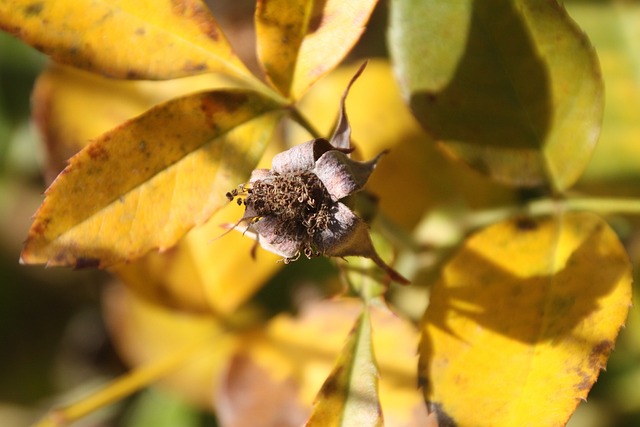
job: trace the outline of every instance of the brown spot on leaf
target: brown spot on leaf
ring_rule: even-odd
[[[91,159],[96,160],[108,160],[109,158],[109,154],[107,150],[101,145],[96,144],[92,144],[87,147],[87,153]]]
[[[248,102],[246,94],[242,93],[227,92],[223,93],[218,92],[209,94],[203,97],[201,103],[201,110],[204,113],[209,124],[214,130],[217,126],[217,122],[216,115],[221,114],[232,114]]]
[[[537,229],[538,225],[538,224],[534,219],[527,217],[522,216],[524,217],[519,217],[515,219],[515,225],[518,230],[523,231],[532,231]]]
[[[579,395],[585,395],[586,397],[586,393],[590,390],[593,384],[592,376],[586,373],[580,369],[575,372],[581,377],[581,383],[576,384],[574,388]]]
[[[132,69],[128,69],[126,75],[126,79],[135,80],[141,79],[143,76],[143,74],[138,70]]]
[[[24,13],[27,17],[31,17],[39,15],[42,11],[44,7],[44,2],[34,2],[27,5],[24,9]]]
[[[182,67],[185,72],[192,73],[202,72],[206,70],[207,70],[207,65],[204,63],[194,63],[190,61],[187,61]]]
[[[588,361],[590,367],[595,370],[604,368],[605,363],[613,347],[613,342],[610,340],[603,340],[595,346],[591,351]]]
[[[171,0],[172,9],[173,13],[180,15],[195,22],[199,29],[211,39],[215,41],[218,41],[220,37],[220,33],[216,23],[208,9],[201,3],[190,0]]]
[[[96,258],[83,258],[81,257],[76,260],[75,267],[75,269],[96,268],[98,268],[100,264],[100,260]]]
[[[325,381],[322,387],[321,386],[320,394],[324,396],[331,396],[338,392],[339,392],[338,379],[341,375],[341,371],[344,369],[343,366],[339,366]]]
[[[29,234],[31,235],[29,236],[40,236],[44,235],[49,224],[51,220],[50,218],[40,218],[40,221],[38,221],[33,224]]]

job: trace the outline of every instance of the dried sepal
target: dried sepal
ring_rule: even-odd
[[[316,163],[313,171],[325,185],[333,200],[336,201],[341,199],[362,189],[373,171],[382,153],[372,160],[367,162],[360,162],[352,160],[342,152],[332,150],[321,156]]]
[[[340,109],[337,122],[336,127],[330,141],[331,144],[338,149],[350,149],[351,145],[351,129],[346,112],[345,101],[346,103],[346,98],[350,89],[353,84],[360,76],[364,70],[368,62],[364,62],[359,68],[349,82],[341,98],[340,105]]]

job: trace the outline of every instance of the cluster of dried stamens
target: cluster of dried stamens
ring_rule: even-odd
[[[321,252],[314,246],[314,240],[320,232],[330,226],[332,199],[324,185],[315,174],[306,171],[302,172],[284,174],[274,173],[271,177],[261,180],[257,180],[225,194],[230,201],[236,199],[238,205],[245,205],[255,216],[250,220],[254,223],[266,216],[277,218],[277,226],[279,233],[276,242],[291,240],[302,242],[302,253],[308,258],[320,256]],[[301,253],[297,253],[293,258],[284,258],[287,263],[298,258]]]

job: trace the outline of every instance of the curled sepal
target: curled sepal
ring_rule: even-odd
[[[367,162],[360,162],[352,160],[345,154],[335,150],[326,153],[316,162],[314,172],[325,185],[334,201],[339,200],[363,188],[374,169],[382,153],[372,160]]]
[[[388,265],[380,258],[374,247],[369,234],[369,228],[366,223],[353,213],[347,206],[342,203],[338,202],[332,217],[333,221],[329,227],[323,231],[315,243],[323,254],[327,256],[339,257],[354,256],[362,256],[370,259],[387,274],[390,279],[399,283],[408,284],[409,281]]]
[[[324,154],[331,150],[337,150],[325,138],[318,138],[293,147],[285,151],[274,156],[272,163],[272,168],[274,172],[280,173],[299,172],[313,169],[317,160]],[[344,150],[344,152],[350,152],[350,150]]]
[[[351,129],[346,112],[345,104],[346,98],[352,85],[360,76],[369,62],[365,61],[359,68],[349,82],[342,96],[340,104],[340,109],[337,122],[336,127],[330,141],[333,146],[337,148],[345,148],[347,149],[351,147]]]
[[[300,247],[303,243],[302,236],[291,235],[281,236],[278,218],[271,216],[265,216],[249,228],[253,230],[257,233],[257,240],[263,248],[288,260],[299,257]]]

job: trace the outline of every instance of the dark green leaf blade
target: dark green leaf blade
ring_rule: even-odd
[[[602,83],[596,56],[587,38],[555,1],[521,0],[509,2],[499,0],[443,2],[434,0],[420,1],[397,1],[392,1],[390,44],[397,73],[407,101],[422,125],[454,155],[495,179],[512,185],[531,186],[547,185],[559,190],[565,190],[576,181],[585,167],[599,134],[603,106]]]

